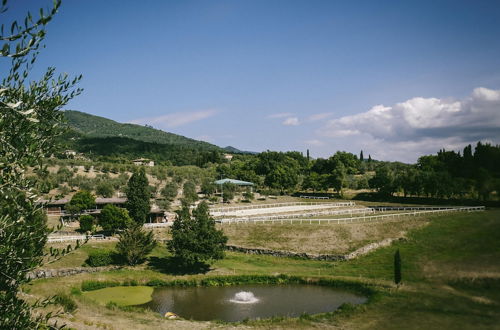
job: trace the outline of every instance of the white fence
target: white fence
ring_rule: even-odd
[[[342,207],[353,206],[356,204],[353,202],[343,202],[333,203],[311,202],[289,202],[287,203],[278,203],[262,204],[243,206],[229,207],[215,208],[211,208],[209,212],[220,212],[218,213],[227,212],[254,209],[272,208],[281,207],[293,206],[310,205],[327,205],[332,207]]]
[[[143,226],[146,228],[163,228],[172,226],[173,222],[166,222],[164,223],[145,223]]]
[[[329,197],[325,196],[312,196],[303,195],[299,196],[299,198],[308,199],[329,199]]]
[[[350,209],[319,211],[305,213],[295,214],[270,215],[264,216],[241,217],[237,218],[225,218],[215,220],[218,222],[223,222],[239,220],[251,221],[258,220],[277,220],[286,219],[301,218],[314,217],[322,215],[343,215],[347,214],[351,215],[356,214],[371,214],[375,212],[375,210],[368,208],[350,208]]]
[[[302,216],[299,218],[286,218],[277,216],[263,217],[260,219],[244,219],[238,218],[218,220],[222,224],[234,224],[247,223],[256,224],[260,223],[263,224],[267,223],[276,224],[291,224],[295,223],[302,224],[340,224],[360,222],[372,222],[385,219],[398,219],[404,217],[425,215],[426,214],[440,214],[448,212],[465,212],[484,211],[486,207],[482,206],[476,207],[462,207],[438,209],[416,211],[376,215],[364,215],[356,217],[337,218],[329,219],[309,218],[305,218]]]
[[[100,234],[96,235],[88,235],[90,236],[82,235],[70,235],[50,236],[48,238],[48,243],[63,242],[71,241],[75,241],[79,240],[84,241],[88,238],[90,240],[103,240],[107,238],[104,235]]]

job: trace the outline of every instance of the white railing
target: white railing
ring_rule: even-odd
[[[308,199],[330,199],[329,197],[325,196],[312,196],[303,195],[299,196],[299,198]]]
[[[99,235],[88,235],[90,236],[82,235],[71,235],[53,236],[49,236],[47,242],[50,243],[60,242],[75,241],[79,240],[83,241],[87,239],[92,240],[103,240],[107,237],[101,234],[97,234]]]
[[[219,220],[218,222],[222,224],[231,224],[248,223],[255,224],[260,223],[264,224],[267,223],[290,224],[294,223],[305,224],[339,224],[359,222],[374,221],[386,219],[398,219],[402,217],[417,216],[428,214],[439,214],[447,212],[464,212],[485,211],[485,206],[478,206],[476,207],[461,207],[440,209],[406,212],[388,214],[374,215],[365,215],[356,217],[336,218],[303,218],[305,217],[298,218],[270,217],[266,219],[248,219],[236,218]]]
[[[216,208],[211,208],[210,211],[214,213],[218,212],[218,213],[235,211],[253,209],[273,208],[280,207],[294,206],[309,205],[327,205],[333,207],[338,207],[353,206],[356,204],[353,202],[341,202],[333,203],[311,202],[288,202],[286,203],[278,203],[262,204],[243,206]]]
[[[143,226],[146,228],[161,228],[173,226],[171,225],[174,223],[170,222],[166,222],[164,223],[145,223]]]
[[[272,220],[291,219],[295,218],[316,217],[322,215],[340,215],[351,214],[349,215],[358,214],[371,214],[375,212],[375,210],[368,208],[354,208],[352,209],[348,209],[331,211],[331,210],[324,211],[308,212],[309,213],[291,214],[274,215],[261,216],[241,217],[229,218],[217,219],[218,222],[224,222],[238,220],[252,221],[257,220]]]

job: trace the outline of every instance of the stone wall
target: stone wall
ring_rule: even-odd
[[[73,268],[51,269],[39,269],[28,273],[27,277],[31,279],[40,279],[45,278],[60,277],[80,274],[85,273],[89,273],[105,271],[122,268],[119,266],[105,266],[103,267],[77,267]]]
[[[229,245],[225,248],[230,251],[242,252],[244,253],[258,255],[269,255],[277,257],[291,257],[314,260],[343,261],[354,259],[362,255],[364,255],[378,248],[388,246],[392,244],[392,242],[399,240],[403,240],[403,238],[388,238],[378,242],[369,244],[358,249],[348,254],[342,255],[321,254],[317,254],[299,253],[287,251],[280,251],[267,249],[251,248],[246,248],[237,246],[233,246]]]

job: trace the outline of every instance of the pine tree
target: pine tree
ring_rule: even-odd
[[[150,211],[150,195],[148,179],[147,179],[144,168],[140,168],[139,170],[135,171],[131,177],[128,182],[127,191],[127,197],[126,208],[129,212],[130,217],[136,222],[140,224],[145,223]]]
[[[398,248],[394,256],[394,281],[396,285],[399,285],[400,284],[402,279],[401,268],[401,261],[400,252]]]
[[[147,255],[153,250],[157,243],[153,236],[153,231],[145,232],[141,225],[136,224],[128,228],[121,233],[120,232],[120,237],[116,247],[117,251],[126,261],[130,265],[137,265],[145,261]]]
[[[190,215],[190,209],[186,206],[178,211],[178,215],[172,227],[172,240],[168,242],[167,246],[169,251],[175,256],[184,267],[191,267],[200,263],[209,263],[215,260],[224,258],[224,251],[227,238],[222,231],[216,229],[214,220],[210,217],[208,205],[203,201]]]

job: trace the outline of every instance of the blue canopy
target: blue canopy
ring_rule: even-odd
[[[225,178],[227,179],[223,179],[215,181],[214,183],[218,185],[222,185],[226,183],[230,183],[241,186],[252,186],[255,184],[251,182]]]

